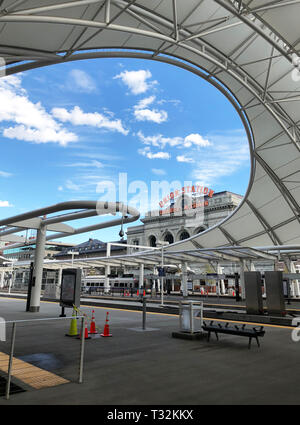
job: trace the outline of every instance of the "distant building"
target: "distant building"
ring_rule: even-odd
[[[9,243],[5,242],[1,247],[3,251],[2,255],[7,261],[11,261],[13,265],[16,262],[34,262],[35,254],[35,245],[32,245],[14,248],[9,248]],[[30,272],[28,266],[20,266],[11,272],[2,271],[0,277],[0,288],[13,283],[15,289],[23,289],[28,285]],[[74,244],[63,242],[59,242],[47,241],[45,248],[45,258],[50,259],[52,258],[62,250],[66,249],[68,250],[72,248]],[[47,284],[57,284],[59,279],[59,270],[48,270],[44,267],[42,282],[42,289]]]
[[[88,241],[72,247],[68,249],[68,248],[64,249],[60,252],[56,253],[53,257],[58,260],[71,259],[73,254],[74,259],[81,258],[102,257],[106,257],[107,253],[107,243],[101,241],[97,239],[91,239],[91,237]],[[113,243],[120,243],[125,245],[123,246],[116,246],[112,245],[110,248],[110,254],[111,256],[115,255],[119,255],[126,254],[127,247],[126,246],[127,241],[121,240],[120,241],[116,241]]]
[[[3,253],[4,257],[10,260],[21,261],[34,261],[35,253],[35,245],[31,245],[9,249],[9,244],[6,243]],[[69,249],[75,245],[70,243],[57,242],[47,241],[45,247],[45,258],[53,258],[56,254],[65,249]],[[4,246],[2,246],[2,251],[4,248]]]
[[[186,195],[181,195],[176,199],[165,199],[170,201],[168,207],[160,210],[150,212],[141,220],[143,224],[138,226],[132,226],[127,229],[127,237],[128,245],[142,245],[155,247],[159,240],[165,241],[172,243],[185,239],[202,232],[220,222],[233,212],[235,208],[239,205],[243,197],[240,195],[227,191],[216,193],[211,192],[211,194],[202,197],[195,195],[190,196]],[[169,202],[163,202],[159,205],[164,207]],[[178,206],[182,209],[178,212]]]

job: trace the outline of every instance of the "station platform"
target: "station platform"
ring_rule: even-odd
[[[246,310],[245,301],[241,300],[237,302],[231,299],[217,298],[210,299],[206,297],[190,297],[189,295],[188,300],[193,301],[202,301],[204,306],[204,311],[206,319],[213,319],[239,321],[261,324],[274,324],[288,326],[292,326],[292,322],[294,317],[300,316],[300,307],[297,301],[286,300],[286,316],[271,316],[267,314],[267,308],[264,300],[265,315],[246,314]],[[89,295],[85,296],[81,296],[81,304],[88,306],[97,306],[142,311],[142,305],[141,298],[136,297],[96,296]],[[146,303],[148,312],[155,312],[178,315],[179,313],[179,301],[183,301],[182,297],[172,295],[164,297],[164,303],[162,306],[160,297],[153,298],[149,296],[146,297],[147,301]],[[4,297],[25,299],[27,295],[20,293],[0,293],[0,297]],[[40,298],[47,301],[58,302],[57,300]]]
[[[89,315],[94,308],[97,326],[103,330],[106,314],[109,312],[111,338],[96,338],[85,341],[85,350],[83,384],[77,384],[80,340],[66,337],[69,327],[69,320],[64,321],[32,323],[22,326],[17,324],[15,358],[28,364],[49,372],[67,382],[60,385],[38,389],[14,378],[13,383],[18,384],[24,391],[11,395],[10,401],[0,396],[0,405],[145,405],[260,404],[299,404],[299,382],[297,373],[299,360],[299,343],[293,342],[290,327],[271,325],[265,327],[266,333],[259,348],[255,345],[248,351],[246,338],[229,335],[221,335],[219,341],[214,340],[186,341],[172,338],[171,334],[179,328],[178,316],[157,312],[148,312],[146,331],[141,332],[142,316],[140,311],[101,306],[81,306],[82,311]],[[25,313],[25,299],[4,298],[0,297],[0,315],[7,320],[24,320],[59,317],[60,311],[59,304],[51,302],[41,302],[41,313]],[[9,337],[7,343],[0,342],[0,352],[5,354],[9,353]],[[5,375],[0,371],[0,377]]]

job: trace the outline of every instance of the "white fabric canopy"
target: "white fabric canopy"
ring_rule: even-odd
[[[247,132],[251,156],[251,176],[246,196],[238,209],[228,218],[217,226],[191,238],[170,246],[166,250],[184,249],[238,245],[246,246],[291,245],[300,243],[299,209],[300,189],[299,121],[300,117],[300,75],[295,69],[300,41],[299,27],[300,1],[242,0],[73,0],[1,0],[0,5],[0,53],[6,61],[8,74],[57,63],[99,57],[137,57],[170,63],[192,71],[215,85],[232,103],[238,112]]]

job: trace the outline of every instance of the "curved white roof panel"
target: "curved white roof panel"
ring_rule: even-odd
[[[246,0],[80,0],[1,0],[0,5],[0,53],[6,61],[8,74],[57,63],[96,57],[137,57],[170,63],[192,71],[212,83],[228,97],[238,112],[247,132],[251,154],[252,168],[248,190],[244,200],[238,209],[222,223],[205,232],[180,243],[181,249],[193,249],[197,247],[212,247],[228,245],[256,246],[300,244],[299,208],[300,190],[299,122],[300,118],[300,74],[295,68],[300,41],[299,26],[300,0]],[[176,251],[178,243],[167,248]]]

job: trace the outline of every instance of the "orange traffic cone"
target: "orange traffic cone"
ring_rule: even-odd
[[[97,332],[95,322],[94,310],[92,310],[92,319],[90,325],[90,332],[88,333],[93,334],[97,334]]]
[[[107,312],[106,315],[106,320],[104,328],[104,332],[100,335],[103,337],[109,337],[113,336],[109,333],[109,329],[108,318],[109,312]]]
[[[87,324],[85,319],[85,326],[84,335],[84,339],[91,339],[91,338],[88,333],[88,329]],[[83,338],[82,337],[80,332],[79,338],[78,336],[77,338],[79,339]]]
[[[137,298],[139,295],[139,290],[137,290]]]
[[[145,289],[143,292],[143,296],[147,295],[146,294]]]

